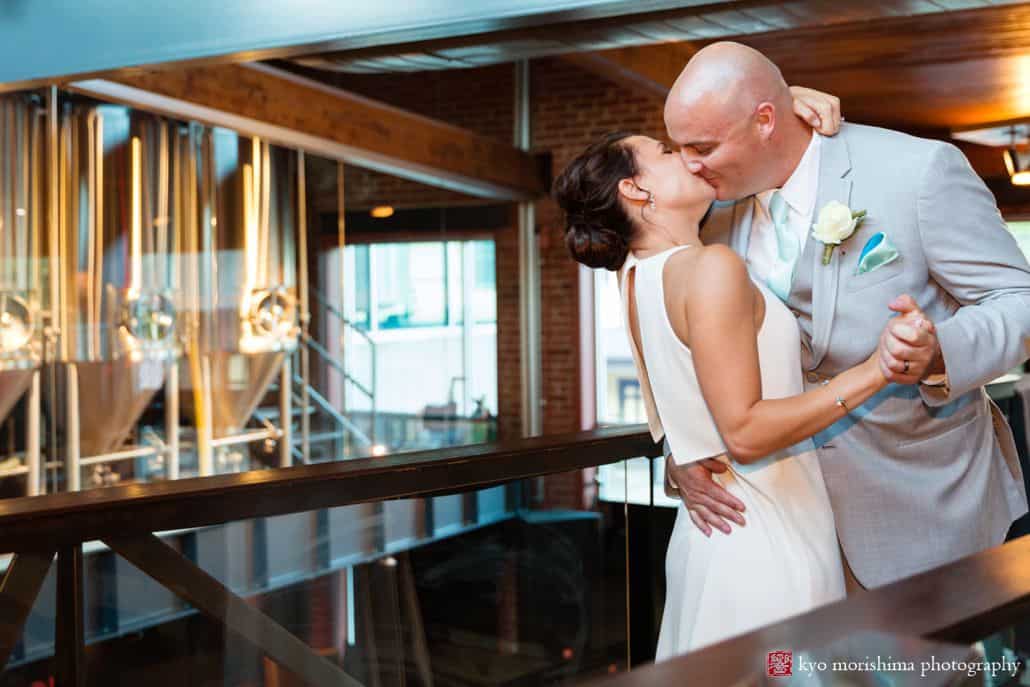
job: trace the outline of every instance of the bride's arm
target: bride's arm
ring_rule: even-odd
[[[863,363],[833,378],[828,384],[793,397],[763,401],[756,331],[753,314],[755,294],[743,261],[726,246],[716,245],[704,249],[693,270],[704,278],[693,279],[684,296],[686,306],[689,343],[703,395],[730,455],[740,463],[753,462],[781,449],[791,446],[828,427],[848,413],[836,402],[839,397],[850,408],[855,408],[887,385],[875,354]]]
[[[812,89],[799,86],[791,86],[790,90],[793,97],[794,112],[799,117],[807,122],[821,134],[827,136],[834,136],[840,129],[843,118],[841,114],[840,101],[836,96]]]

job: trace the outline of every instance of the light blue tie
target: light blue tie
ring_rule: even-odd
[[[789,226],[789,208],[780,191],[774,191],[769,201],[769,212],[775,229],[777,241],[777,258],[773,263],[766,278],[766,283],[770,290],[778,296],[782,301],[787,302],[791,291],[795,269],[801,250],[800,244],[796,234]]]

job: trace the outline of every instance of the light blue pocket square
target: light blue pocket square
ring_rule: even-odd
[[[871,272],[892,262],[899,258],[900,254],[885,233],[879,232],[870,238],[861,251],[858,266],[855,273],[856,276]]]

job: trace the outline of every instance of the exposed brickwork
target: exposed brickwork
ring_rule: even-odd
[[[458,69],[446,71],[388,74],[337,74],[333,83],[339,87],[394,106],[464,128],[482,135],[504,141],[511,141],[513,136],[513,90],[514,68],[511,64],[472,69]]]

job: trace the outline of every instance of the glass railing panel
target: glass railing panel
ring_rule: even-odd
[[[82,607],[86,685],[143,684],[150,686],[193,684],[244,686],[319,684],[361,684],[512,685],[573,684],[627,668],[627,548],[624,503],[600,500],[595,468],[444,495],[321,509],[83,546]],[[55,674],[55,563],[50,570],[0,685],[47,684]]]
[[[50,677],[53,673],[53,659],[57,625],[56,576],[56,564],[52,562],[47,568],[44,558],[42,563],[31,565],[35,570],[25,570],[23,583],[17,586],[29,590],[18,595],[15,604],[24,604],[30,609],[20,631],[10,635],[5,634],[5,640],[11,640],[10,645],[2,647],[9,652],[4,672],[0,675],[0,687],[12,687],[26,685],[48,685]],[[7,554],[0,556],[0,570],[5,579],[5,587],[9,586],[15,556]],[[9,603],[5,610],[4,625],[12,625],[12,607]]]

